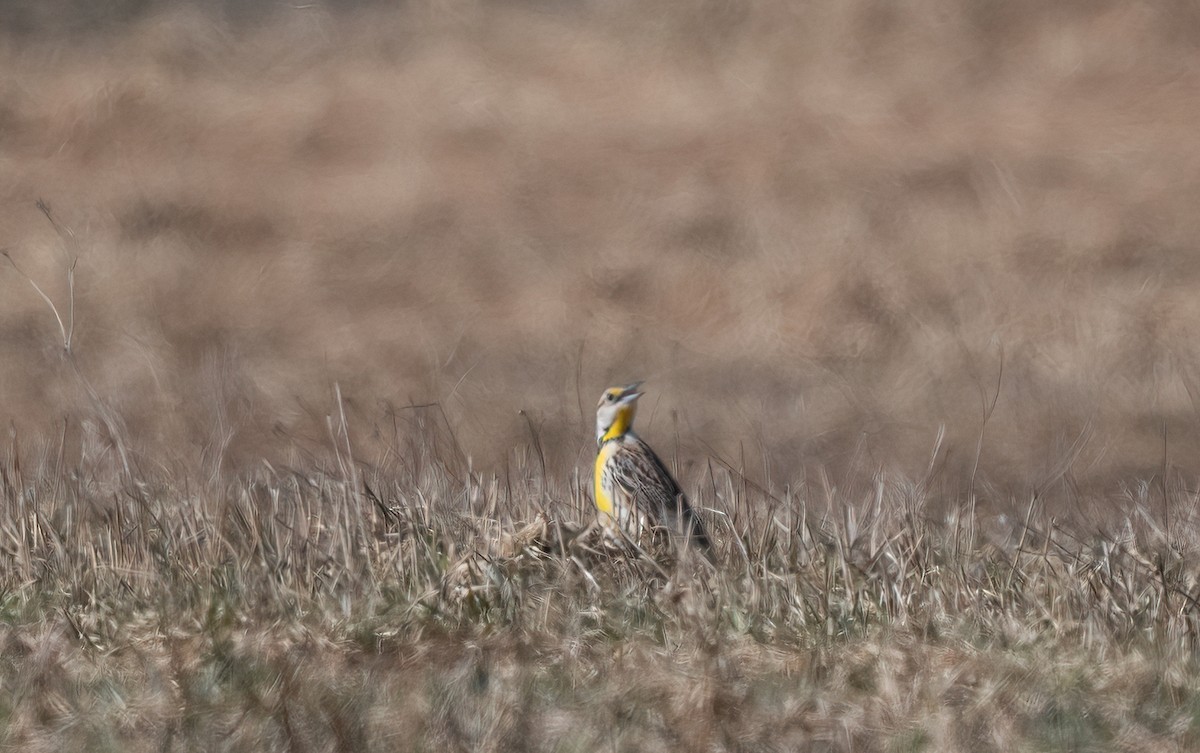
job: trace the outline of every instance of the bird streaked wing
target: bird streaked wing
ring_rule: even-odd
[[[640,437],[620,447],[612,456],[609,465],[613,483],[635,503],[642,514],[647,516],[654,525],[663,526],[678,534],[690,533],[691,540],[702,546],[708,546],[708,540],[702,524],[690,507],[680,487],[651,448]]]

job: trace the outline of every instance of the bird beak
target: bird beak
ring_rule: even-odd
[[[644,393],[637,391],[637,388],[644,382],[638,381],[624,386],[618,402],[627,403],[634,401]]]

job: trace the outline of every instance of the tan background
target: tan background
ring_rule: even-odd
[[[713,452],[773,485],[869,477],[881,469],[922,477],[940,425],[946,426],[940,481],[953,494],[970,478],[984,410],[999,379],[1000,394],[981,447],[976,486],[993,499],[1094,490],[1113,499],[1170,466],[1185,487],[1196,467],[1200,339],[1200,15],[1189,3],[854,2],[838,3],[412,3],[403,9],[133,5],[86,18],[10,5],[0,43],[0,244],[66,313],[65,245],[34,204],[41,197],[77,239],[74,375],[49,307],[10,265],[0,271],[0,412],[25,452],[53,452],[65,428],[70,453],[105,444],[116,430],[144,468],[250,468],[261,458],[296,462],[291,447],[323,443],[339,384],[362,460],[378,458],[392,422],[387,405],[439,404],[394,415],[451,429],[478,469],[501,469],[535,424],[554,474],[589,463],[592,406],[608,383],[648,379],[640,428],[687,476]]]

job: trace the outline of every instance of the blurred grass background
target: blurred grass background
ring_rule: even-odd
[[[648,379],[641,430],[683,465],[716,453],[772,482],[800,483],[818,469],[836,479],[888,470],[921,475],[944,425],[940,488],[953,496],[970,482],[995,500],[1036,491],[1075,507],[1173,467],[1186,479],[1196,471],[1200,161],[1200,13],[1191,3],[1061,3],[937,0],[825,4],[692,2],[184,3],[5,3],[0,14],[0,236],[12,260],[65,312],[67,257],[76,252],[73,352],[79,373],[65,364],[55,318],[27,281],[8,264],[0,273],[0,374],[5,422],[20,435],[79,447],[123,430],[135,463],[238,468],[287,457],[298,441],[323,441],[338,384],[362,444],[407,405],[437,403],[466,454],[481,468],[498,468],[535,427],[556,472],[590,462],[592,405],[608,383]],[[79,241],[73,253],[35,205],[40,197]]]
[[[1193,750],[1200,739],[1200,552],[1197,466],[1200,12],[1190,3],[915,0],[908,2],[301,2],[0,2],[0,412],[9,440],[0,455],[0,751],[258,750]],[[605,385],[648,379],[638,427],[667,460],[715,532],[714,566],[612,550],[586,533],[593,404]]]

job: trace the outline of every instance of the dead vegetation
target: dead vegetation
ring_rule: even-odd
[[[1149,487],[1127,500],[1128,515],[1094,531],[1062,527],[1035,498],[1020,522],[975,516],[967,505],[935,513],[921,484],[883,475],[867,486],[764,489],[747,483],[740,470],[710,469],[683,479],[716,531],[716,565],[659,552],[653,560],[607,548],[584,529],[592,517],[576,484],[544,478],[535,452],[514,463],[502,479],[430,453],[437,432],[417,419],[386,440],[396,451],[384,459],[351,461],[347,446],[331,446],[303,470],[263,467],[251,476],[220,475],[199,484],[165,474],[124,477],[110,450],[67,463],[50,447],[13,446],[3,467],[1,656],[6,750],[592,750],[836,750],[1189,749],[1199,742],[1196,657],[1200,625],[1197,497],[1181,488],[1169,489],[1170,517],[1156,516]]]

